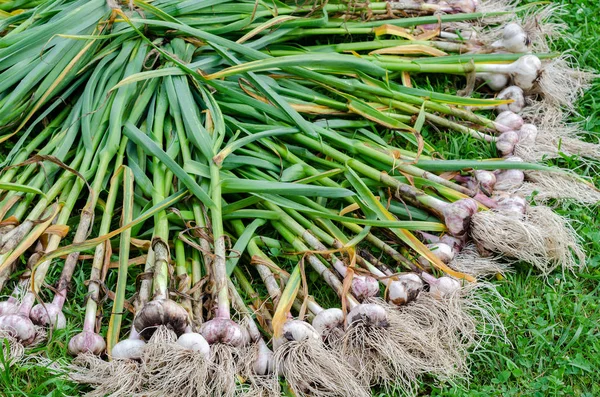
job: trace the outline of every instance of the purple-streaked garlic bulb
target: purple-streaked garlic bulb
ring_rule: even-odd
[[[330,309],[325,309],[318,313],[314,318],[312,322],[312,325],[318,333],[322,336],[327,336],[332,332],[337,329],[343,329],[344,321],[344,315],[341,309],[337,308],[328,308]]]
[[[188,313],[184,308],[174,301],[167,299],[155,299],[145,304],[136,315],[134,319],[134,325],[144,339],[149,340],[152,335],[158,326],[165,325],[179,336],[184,333],[188,324]]]
[[[68,349],[71,354],[76,356],[83,353],[91,353],[97,356],[101,354],[106,348],[106,344],[102,336],[94,332],[84,331],[71,338],[68,344]]]
[[[408,273],[399,276],[397,280],[390,282],[388,286],[388,301],[393,304],[398,305],[403,305],[416,299],[423,288],[423,282],[416,274]]]
[[[517,114],[509,110],[499,113],[494,122],[496,126],[496,129],[500,132],[517,131],[523,126],[524,122],[523,118]]]
[[[521,217],[525,214],[527,207],[527,202],[523,196],[504,193],[495,196],[498,205],[496,209],[499,211],[520,217]]]
[[[519,137],[517,132],[513,131],[508,131],[501,134],[496,141],[496,147],[498,151],[503,155],[501,156],[507,156],[513,153],[516,145],[519,141]]]
[[[482,189],[488,192],[492,191],[496,182],[496,176],[493,172],[485,170],[475,170],[474,175],[476,179],[479,183]]]
[[[525,96],[522,88],[512,85],[504,89],[497,95],[496,99],[504,100],[511,99],[514,101],[508,104],[499,105],[497,108],[498,112],[510,111],[516,113],[520,113],[525,106]]]
[[[513,190],[519,187],[523,184],[525,178],[524,171],[517,169],[507,169],[505,170],[498,171],[496,175],[497,181],[495,185],[495,189],[500,191]],[[517,162],[521,162],[523,161],[520,157],[516,156],[510,156],[505,159],[506,161]]]
[[[12,337],[20,341],[20,343],[26,346],[32,343],[36,337],[36,332],[34,324],[28,316],[22,313],[15,313],[6,315],[0,317],[0,329]]]
[[[17,300],[11,297],[8,300],[0,302],[0,316],[17,313],[19,309],[19,305],[17,301]]]
[[[442,6],[446,5],[451,8],[451,9],[446,12],[463,13],[475,13],[479,5],[479,0],[443,0],[438,3],[441,7]]]
[[[377,304],[359,304],[350,311],[347,316],[347,322],[348,326],[358,322],[362,322],[367,325],[381,327],[385,327],[389,326],[389,320],[385,308]]]
[[[51,303],[41,304],[41,303],[34,306],[31,311],[30,316],[31,320],[37,325],[44,326],[52,325],[54,329],[61,329],[65,328],[66,324],[66,319],[62,311],[62,307],[55,303]]]
[[[525,53],[529,51],[530,40],[524,29],[518,23],[508,23],[503,30],[503,35],[501,39],[493,43],[492,47],[506,50],[506,51],[514,53]]]
[[[379,295],[379,283],[374,277],[356,274],[352,274],[352,278],[351,287],[353,295],[360,301]],[[347,276],[348,272],[348,269],[345,263],[336,257],[332,255],[332,263],[335,269],[343,278]],[[313,246],[313,248],[325,251],[327,248],[317,241]]]
[[[203,323],[200,329],[201,334],[209,344],[220,343],[235,347],[242,347],[248,340],[248,334],[239,325],[230,319],[217,317],[207,322]]]
[[[531,147],[535,145],[536,137],[537,139],[538,130],[536,126],[532,124],[524,124],[518,131],[519,140],[519,144],[524,146]]]
[[[510,169],[506,170],[503,170],[497,174],[497,181],[495,186],[496,190],[504,191],[516,189],[522,185],[525,177],[523,171],[516,169]]]
[[[465,244],[465,239],[463,238],[459,238],[452,236],[448,234],[446,234],[441,237],[439,242],[446,244],[451,247],[454,252],[456,253],[460,252],[463,248]]]
[[[445,223],[448,229],[449,233],[455,236],[464,236],[468,229],[472,215],[478,211],[478,204],[474,199],[466,198],[449,204],[444,207],[443,212]]]
[[[370,276],[360,275],[354,274],[352,281],[352,292],[355,297],[360,301],[373,297],[377,296],[379,293],[379,282],[374,278]]]

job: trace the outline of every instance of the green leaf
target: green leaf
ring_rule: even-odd
[[[249,62],[233,66],[210,75],[206,78],[213,79],[219,79],[225,77],[248,72],[270,70],[294,66],[294,67],[301,66],[313,69],[326,69],[351,72],[360,71],[381,77],[386,76],[387,72],[384,68],[378,66],[371,62],[352,55],[346,55],[334,53],[311,54],[295,55],[268,58]]]
[[[31,193],[35,194],[40,195],[46,199],[46,195],[40,190],[34,187],[32,187],[15,183],[7,182],[0,182],[0,190],[4,190],[15,191],[25,193]]]
[[[127,122],[124,127],[124,134],[135,143],[143,147],[144,151],[151,156],[158,157],[163,164],[175,175],[179,178],[182,183],[207,207],[214,207],[214,203],[208,195],[196,182],[192,177],[172,159],[151,139],[134,125],[130,122]]]
[[[240,235],[231,251],[235,254],[229,257],[226,261],[226,267],[227,275],[230,276],[240,259],[248,244],[253,237],[255,232],[260,226],[264,225],[266,221],[263,219],[256,219],[247,226],[245,227],[244,232]]]
[[[240,179],[232,178],[224,178],[222,181],[222,187],[223,193],[265,193],[285,195],[299,195],[313,197],[330,197],[335,198],[352,196],[354,193],[348,189],[327,187],[294,183],[278,182]]]

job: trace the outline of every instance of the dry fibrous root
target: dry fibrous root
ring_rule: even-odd
[[[297,396],[326,397],[357,397],[370,395],[366,385],[359,383],[347,361],[331,350],[326,348],[316,330],[309,324],[299,320],[291,320],[284,323],[282,336],[274,340],[275,349],[273,357],[275,372],[284,377],[293,391]]]
[[[484,282],[466,284],[442,295],[428,292],[423,292],[417,300],[399,309],[402,313],[415,321],[428,333],[428,337],[440,343],[439,350],[446,353],[446,372],[435,372],[439,378],[455,377],[468,377],[468,364],[469,354],[484,344],[487,339],[494,338],[506,339],[504,326],[494,307],[494,303],[498,303],[502,306],[507,304],[492,284]]]
[[[471,236],[483,249],[530,263],[539,269],[543,275],[547,275],[559,266],[564,270],[574,271],[583,267],[585,262],[585,254],[579,243],[579,238],[568,221],[546,206],[528,206],[522,214],[517,211],[494,210],[482,211],[474,215],[471,220]]]
[[[39,345],[45,341],[47,336],[45,328],[33,325],[28,321],[18,314],[8,314],[0,317],[0,345],[1,343],[0,352],[8,364],[17,362],[24,357],[26,348],[30,348]],[[22,339],[26,335],[26,339]]]
[[[536,171],[525,171],[525,182],[512,192],[528,197],[531,196],[536,203],[544,203],[552,199],[565,200],[572,200],[585,205],[594,205],[600,202],[600,191],[593,185],[584,182],[572,175],[564,173],[551,173]]]
[[[423,352],[428,344],[425,336],[413,331],[413,327],[395,319],[400,315],[394,308],[380,301],[375,301],[354,310],[365,311],[362,316],[349,316],[346,332],[334,347],[352,364],[357,378],[363,383],[371,385],[380,385],[385,388],[394,387],[401,390],[408,395],[413,394],[419,374],[423,372],[423,368],[418,351]]]
[[[487,257],[480,254],[474,244],[467,244],[454,258],[448,265],[453,269],[459,272],[472,275],[479,278],[501,274],[503,275],[510,271],[510,266],[498,257],[491,256]]]
[[[507,11],[516,7],[518,1],[514,0],[480,0],[477,8],[478,12],[498,12]]]
[[[527,36],[530,50],[534,52],[550,52],[553,39],[559,36],[566,27],[565,23],[557,22],[554,17],[559,8],[555,6],[547,6],[545,7],[538,7],[531,11],[520,15],[515,15],[514,22],[519,24]]]
[[[582,134],[575,125],[564,125],[562,126],[552,126],[538,129],[539,132],[534,145],[525,145],[518,143],[515,147],[515,154],[526,161],[533,162],[539,162],[548,159],[557,158],[563,153],[569,156],[575,155],[585,158],[600,160],[600,144],[584,141]]]
[[[243,381],[239,388],[238,395],[245,397],[279,397],[282,393],[278,377],[274,370],[273,354],[267,346],[263,340],[245,347],[242,356],[240,370],[240,375]]]
[[[236,376],[239,372],[239,367],[241,364],[240,349],[223,343],[214,343],[210,349],[210,360],[211,364],[209,368],[208,375],[209,382],[206,386],[208,391],[207,395],[214,396],[223,396],[227,397],[236,395],[237,387]]]
[[[555,107],[564,107],[571,111],[575,111],[574,107],[576,102],[591,85],[592,80],[598,77],[595,73],[577,68],[575,57],[565,54],[560,57],[544,62],[542,71],[532,92],[533,94],[542,94],[546,102]]]
[[[4,366],[5,364],[9,366],[15,364],[24,357],[25,351],[23,345],[8,332],[0,330],[0,355],[2,359],[0,361],[0,369],[5,370]]]
[[[207,395],[208,356],[186,347],[179,343],[176,334],[162,325],[154,333],[145,348],[141,366],[145,378],[146,386],[154,395],[167,396],[194,396]]]
[[[144,392],[144,387],[145,379],[139,362],[134,360],[116,359],[109,362],[102,359],[90,353],[85,353],[77,356],[67,369],[67,375],[70,380],[78,383],[91,385],[94,389],[84,395],[89,397],[122,396],[128,396],[139,395]]]

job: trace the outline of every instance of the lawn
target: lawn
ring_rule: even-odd
[[[597,208],[582,209],[574,205],[565,204],[557,207],[559,212],[570,219],[582,238],[588,255],[587,267],[583,273],[575,275],[557,272],[547,279],[541,278],[526,265],[516,267],[516,271],[498,284],[500,293],[513,303],[509,308],[498,308],[505,326],[510,345],[499,341],[489,344],[472,359],[472,379],[469,384],[452,387],[445,385],[431,390],[432,396],[600,396],[600,316],[598,296],[600,291],[600,215]],[[563,6],[561,17],[569,25],[565,35],[555,43],[557,49],[564,50],[570,47],[581,67],[598,68],[600,57],[600,3],[594,0],[565,0],[554,2]],[[578,104],[578,111],[583,117],[585,129],[600,134],[600,81],[596,83]],[[565,157],[558,164],[593,177],[598,187],[600,166]]]
[[[507,331],[508,343],[494,339],[472,356],[472,378],[468,383],[431,385],[423,384],[420,395],[446,396],[600,396],[600,305],[597,297],[600,292],[600,216],[597,208],[583,209],[578,205],[562,204],[556,210],[571,219],[582,240],[588,254],[587,268],[579,275],[556,273],[547,279],[541,278],[528,265],[516,265],[514,272],[501,281],[496,281],[499,292],[512,303],[507,307],[497,306]],[[570,48],[582,67],[597,68],[600,63],[600,3],[596,0],[563,0],[554,2],[563,6],[561,14],[568,27],[563,38],[554,43],[558,49]],[[80,394],[81,389],[52,375],[50,371],[32,362],[0,371],[0,396],[71,396]],[[67,356],[66,345],[71,336],[79,332],[77,328],[82,321],[83,308],[68,303],[65,313],[69,321],[66,329],[55,332],[48,343],[32,350],[58,360]],[[585,129],[600,134],[600,80],[579,103],[577,107],[584,120]],[[565,157],[557,163],[594,178],[596,186],[600,186],[600,165]],[[75,297],[71,302],[82,303],[86,290],[84,282],[89,271],[85,267],[74,275]],[[597,136],[590,136],[592,140],[598,141]],[[78,219],[74,218],[71,223],[76,224]],[[53,274],[50,279],[56,279],[57,274]]]

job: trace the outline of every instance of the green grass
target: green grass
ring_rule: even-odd
[[[445,385],[438,387],[423,386],[422,395],[443,396],[600,396],[600,307],[598,299],[600,287],[600,215],[597,208],[584,209],[577,205],[565,204],[557,207],[557,211],[570,219],[581,237],[588,256],[587,269],[579,275],[554,273],[546,281],[525,265],[516,267],[516,272],[497,284],[499,292],[513,304],[508,308],[498,308],[507,332],[510,345],[498,340],[491,343],[473,357],[471,382],[457,386]],[[556,43],[559,50],[571,49],[581,67],[597,68],[600,60],[600,4],[595,0],[563,0],[554,2],[565,6],[562,18],[568,25],[567,34]],[[595,143],[600,132],[600,81],[596,83],[578,104],[578,112],[585,117],[584,128],[595,133],[591,138]],[[556,161],[557,165],[575,170],[594,179],[597,186],[600,180],[600,165],[583,163],[576,159],[566,157]],[[460,145],[462,154],[472,149],[464,146],[469,141],[458,139],[451,143],[451,147]],[[481,150],[480,146],[471,150]]]
[[[600,310],[597,298],[600,292],[600,218],[597,208],[584,209],[576,205],[565,204],[556,208],[560,213],[572,219],[589,256],[586,271],[577,275],[556,273],[547,279],[540,278],[528,265],[520,265],[503,281],[497,282],[500,293],[513,303],[510,307],[498,308],[507,331],[508,344],[495,339],[472,357],[472,378],[469,383],[456,385],[442,384],[435,386],[423,384],[420,395],[448,396],[600,396]],[[555,3],[565,5],[564,21],[569,25],[568,34],[557,44],[560,49],[572,48],[581,66],[598,67],[600,59],[600,4],[595,0],[562,0]],[[0,396],[68,396],[79,395],[83,389],[52,375],[49,370],[33,362],[0,371]],[[67,329],[55,332],[49,342],[30,352],[59,360],[68,356],[66,348],[68,340],[79,331],[83,316],[83,304],[86,291],[84,281],[89,273],[89,266],[79,267],[74,277],[74,289],[65,309],[68,321]],[[586,117],[585,129],[600,134],[600,81],[586,95],[578,105],[579,112]],[[564,158],[557,161],[560,165],[594,177],[596,185],[600,185],[599,166],[581,162],[576,159]],[[449,139],[449,152],[479,152],[490,149],[485,145],[475,145],[471,140],[458,137]],[[53,269],[49,281],[56,280],[60,271],[58,266]],[[109,313],[109,305],[105,303],[105,313]]]

